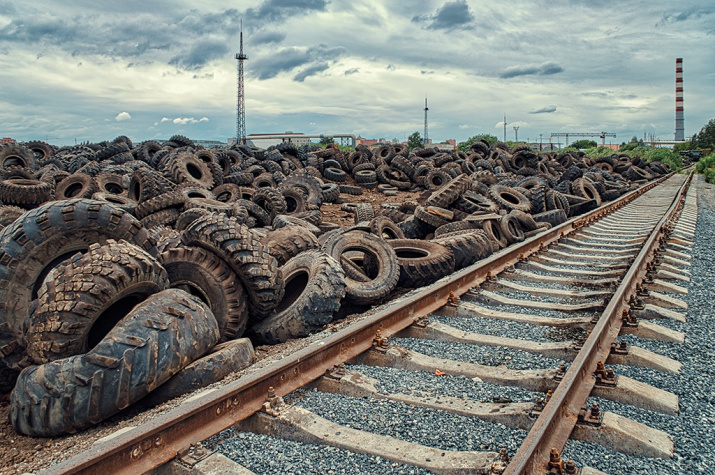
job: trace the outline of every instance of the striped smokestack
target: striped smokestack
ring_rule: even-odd
[[[676,75],[675,124],[675,141],[684,141],[684,117],[683,94],[683,58],[676,58]]]

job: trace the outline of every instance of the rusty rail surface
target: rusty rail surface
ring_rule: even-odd
[[[518,244],[510,246],[491,256],[431,285],[388,304],[374,314],[281,360],[188,402],[153,420],[40,472],[44,474],[133,474],[147,472],[171,460],[181,451],[216,434],[260,410],[265,402],[269,387],[273,387],[277,395],[286,395],[323,375],[326,370],[355,357],[371,348],[377,329],[383,336],[388,337],[406,328],[420,317],[430,314],[447,303],[451,294],[458,296],[544,247],[624,206],[670,177],[672,172],[584,215],[576,217]]]
[[[631,297],[636,295],[637,288],[645,276],[647,265],[654,259],[654,254],[663,234],[671,228],[671,221],[682,208],[683,201],[693,175],[691,172],[678,190],[670,207],[658,223],[646,241],[579,352],[537,420],[506,469],[505,474],[549,474],[551,458],[550,449],[554,448],[560,453],[568,440],[578,418],[579,411],[586,402],[596,383],[595,373],[598,362],[605,362],[609,354],[612,342],[616,341],[622,327],[624,314],[629,310]]]

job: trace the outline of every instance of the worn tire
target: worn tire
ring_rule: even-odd
[[[491,241],[497,243],[499,248],[505,248],[509,243],[507,238],[502,231],[500,226],[498,220],[494,219],[491,219],[482,221],[482,228],[485,232]]]
[[[207,354],[191,363],[182,369],[167,381],[139,402],[145,407],[154,406],[170,400],[183,394],[202,388],[219,381],[231,373],[242,370],[251,364],[255,355],[253,345],[247,337],[224,342],[217,345]]]
[[[219,338],[218,327],[209,309],[199,300],[180,290],[170,289],[153,295],[136,307],[110,331],[98,345],[87,353],[27,368],[20,375],[16,386],[11,395],[10,420],[16,432],[25,435],[40,437],[51,437],[73,433],[100,422],[141,399],[191,362],[199,358],[215,345]]]
[[[446,208],[453,203],[465,193],[471,187],[471,180],[468,175],[460,175],[460,176],[450,181],[433,192],[429,197],[426,202],[427,205],[437,207]]]
[[[92,200],[78,199],[50,202],[26,213],[0,232],[0,330],[5,326],[19,339],[23,334],[23,324],[29,313],[30,306],[45,277],[53,267],[78,252],[85,252],[93,243],[105,243],[108,239],[125,240],[156,256],[155,242],[132,215],[109,204]],[[8,355],[21,356],[24,351],[18,341],[0,341],[0,353],[4,354],[9,367],[19,363]]]
[[[279,269],[286,288],[285,296],[272,315],[253,326],[252,330],[262,341],[270,344],[283,342],[289,339],[304,337],[331,321],[335,312],[340,308],[340,303],[346,292],[345,273],[339,263],[329,255],[319,250],[310,250],[302,253],[291,259]]]
[[[92,176],[82,173],[76,173],[69,176],[57,184],[54,194],[56,200],[64,200],[76,198],[90,198],[95,192],[99,191],[96,181]]]
[[[85,254],[78,254],[49,273],[38,293],[37,303],[27,322],[26,351],[36,364],[42,364],[59,359],[85,353],[95,347],[119,320],[128,314],[133,307],[151,295],[169,287],[169,280],[166,272],[159,262],[145,251],[125,241],[108,240],[106,245],[92,244]]]
[[[386,297],[396,286],[400,276],[400,269],[395,252],[388,243],[375,235],[363,232],[356,231],[344,233],[337,232],[326,240],[321,248],[339,262],[345,271],[346,277],[346,294],[349,299],[357,304],[370,305],[377,303]],[[372,262],[372,269],[357,268],[352,261],[344,255],[355,251],[362,253]]]
[[[453,253],[455,260],[455,270],[459,270],[491,255],[492,253],[492,248],[485,232],[481,230],[469,230],[459,234],[435,239],[431,240],[447,248]]]
[[[318,241],[315,235],[306,228],[298,225],[289,225],[268,232],[265,236],[260,239],[260,243],[267,248],[270,255],[277,259],[279,265],[282,265],[292,258],[305,251],[318,248]]]
[[[489,189],[489,198],[503,208],[509,211],[515,209],[526,212],[530,212],[531,208],[531,201],[523,194],[513,189],[513,188],[501,185],[492,185]]]
[[[284,214],[287,210],[287,205],[286,200],[280,192],[272,188],[268,188],[264,187],[257,190],[253,196],[252,201],[266,211],[270,217],[270,223],[278,214]]]
[[[537,222],[545,222],[550,224],[554,227],[559,225],[563,223],[567,220],[567,216],[565,212],[561,209],[554,209],[556,210],[545,211],[547,212],[538,213],[533,215],[533,219]]]
[[[210,214],[197,219],[188,226],[182,236],[182,242],[188,246],[198,246],[213,252],[222,258],[238,275],[245,287],[249,298],[249,311],[250,319],[257,321],[267,316],[276,307],[283,297],[284,285],[278,274],[277,261],[259,241],[249,228],[224,214]]]
[[[158,257],[168,275],[169,287],[183,290],[197,297],[209,306],[218,323],[221,341],[227,341],[241,336],[245,331],[248,321],[248,313],[247,296],[238,276],[223,260],[213,253],[202,248],[181,246],[167,250]]]
[[[399,285],[406,287],[419,287],[428,285],[455,271],[455,258],[451,250],[435,242],[410,239],[397,239],[387,241],[395,252],[400,269]]]
[[[372,233],[386,240],[391,239],[405,239],[404,234],[394,221],[385,216],[377,216],[369,222],[370,229]]]
[[[499,225],[503,235],[505,236],[509,244],[524,241],[524,232],[518,220],[511,214],[503,215],[499,220]]]

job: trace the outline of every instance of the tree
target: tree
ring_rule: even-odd
[[[489,146],[498,141],[498,138],[492,135],[488,134],[480,134],[469,138],[463,142],[459,142],[457,146],[458,150],[465,152],[467,152],[470,148],[473,143],[480,140],[483,140],[487,142]]]
[[[410,135],[407,140],[408,147],[410,151],[414,149],[415,148],[422,147],[423,145],[423,140],[420,133],[416,131]]]
[[[321,145],[329,145],[333,143],[334,143],[334,139],[330,137],[321,137],[319,143]]]
[[[582,140],[578,140],[571,143],[570,146],[579,149],[585,149],[594,148],[598,146],[597,142],[593,140],[583,139]]]
[[[715,148],[715,119],[711,119],[706,125],[702,127],[698,134],[693,137],[696,143],[698,148]]]

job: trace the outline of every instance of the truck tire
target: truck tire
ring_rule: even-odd
[[[10,398],[10,419],[14,429],[20,434],[38,437],[51,437],[74,433],[106,419],[145,396],[193,361],[199,358],[215,345],[219,337],[218,327],[209,309],[198,299],[178,289],[169,289],[153,295],[136,307],[110,331],[98,345],[87,353],[58,360],[39,366],[28,367],[20,375]]]

